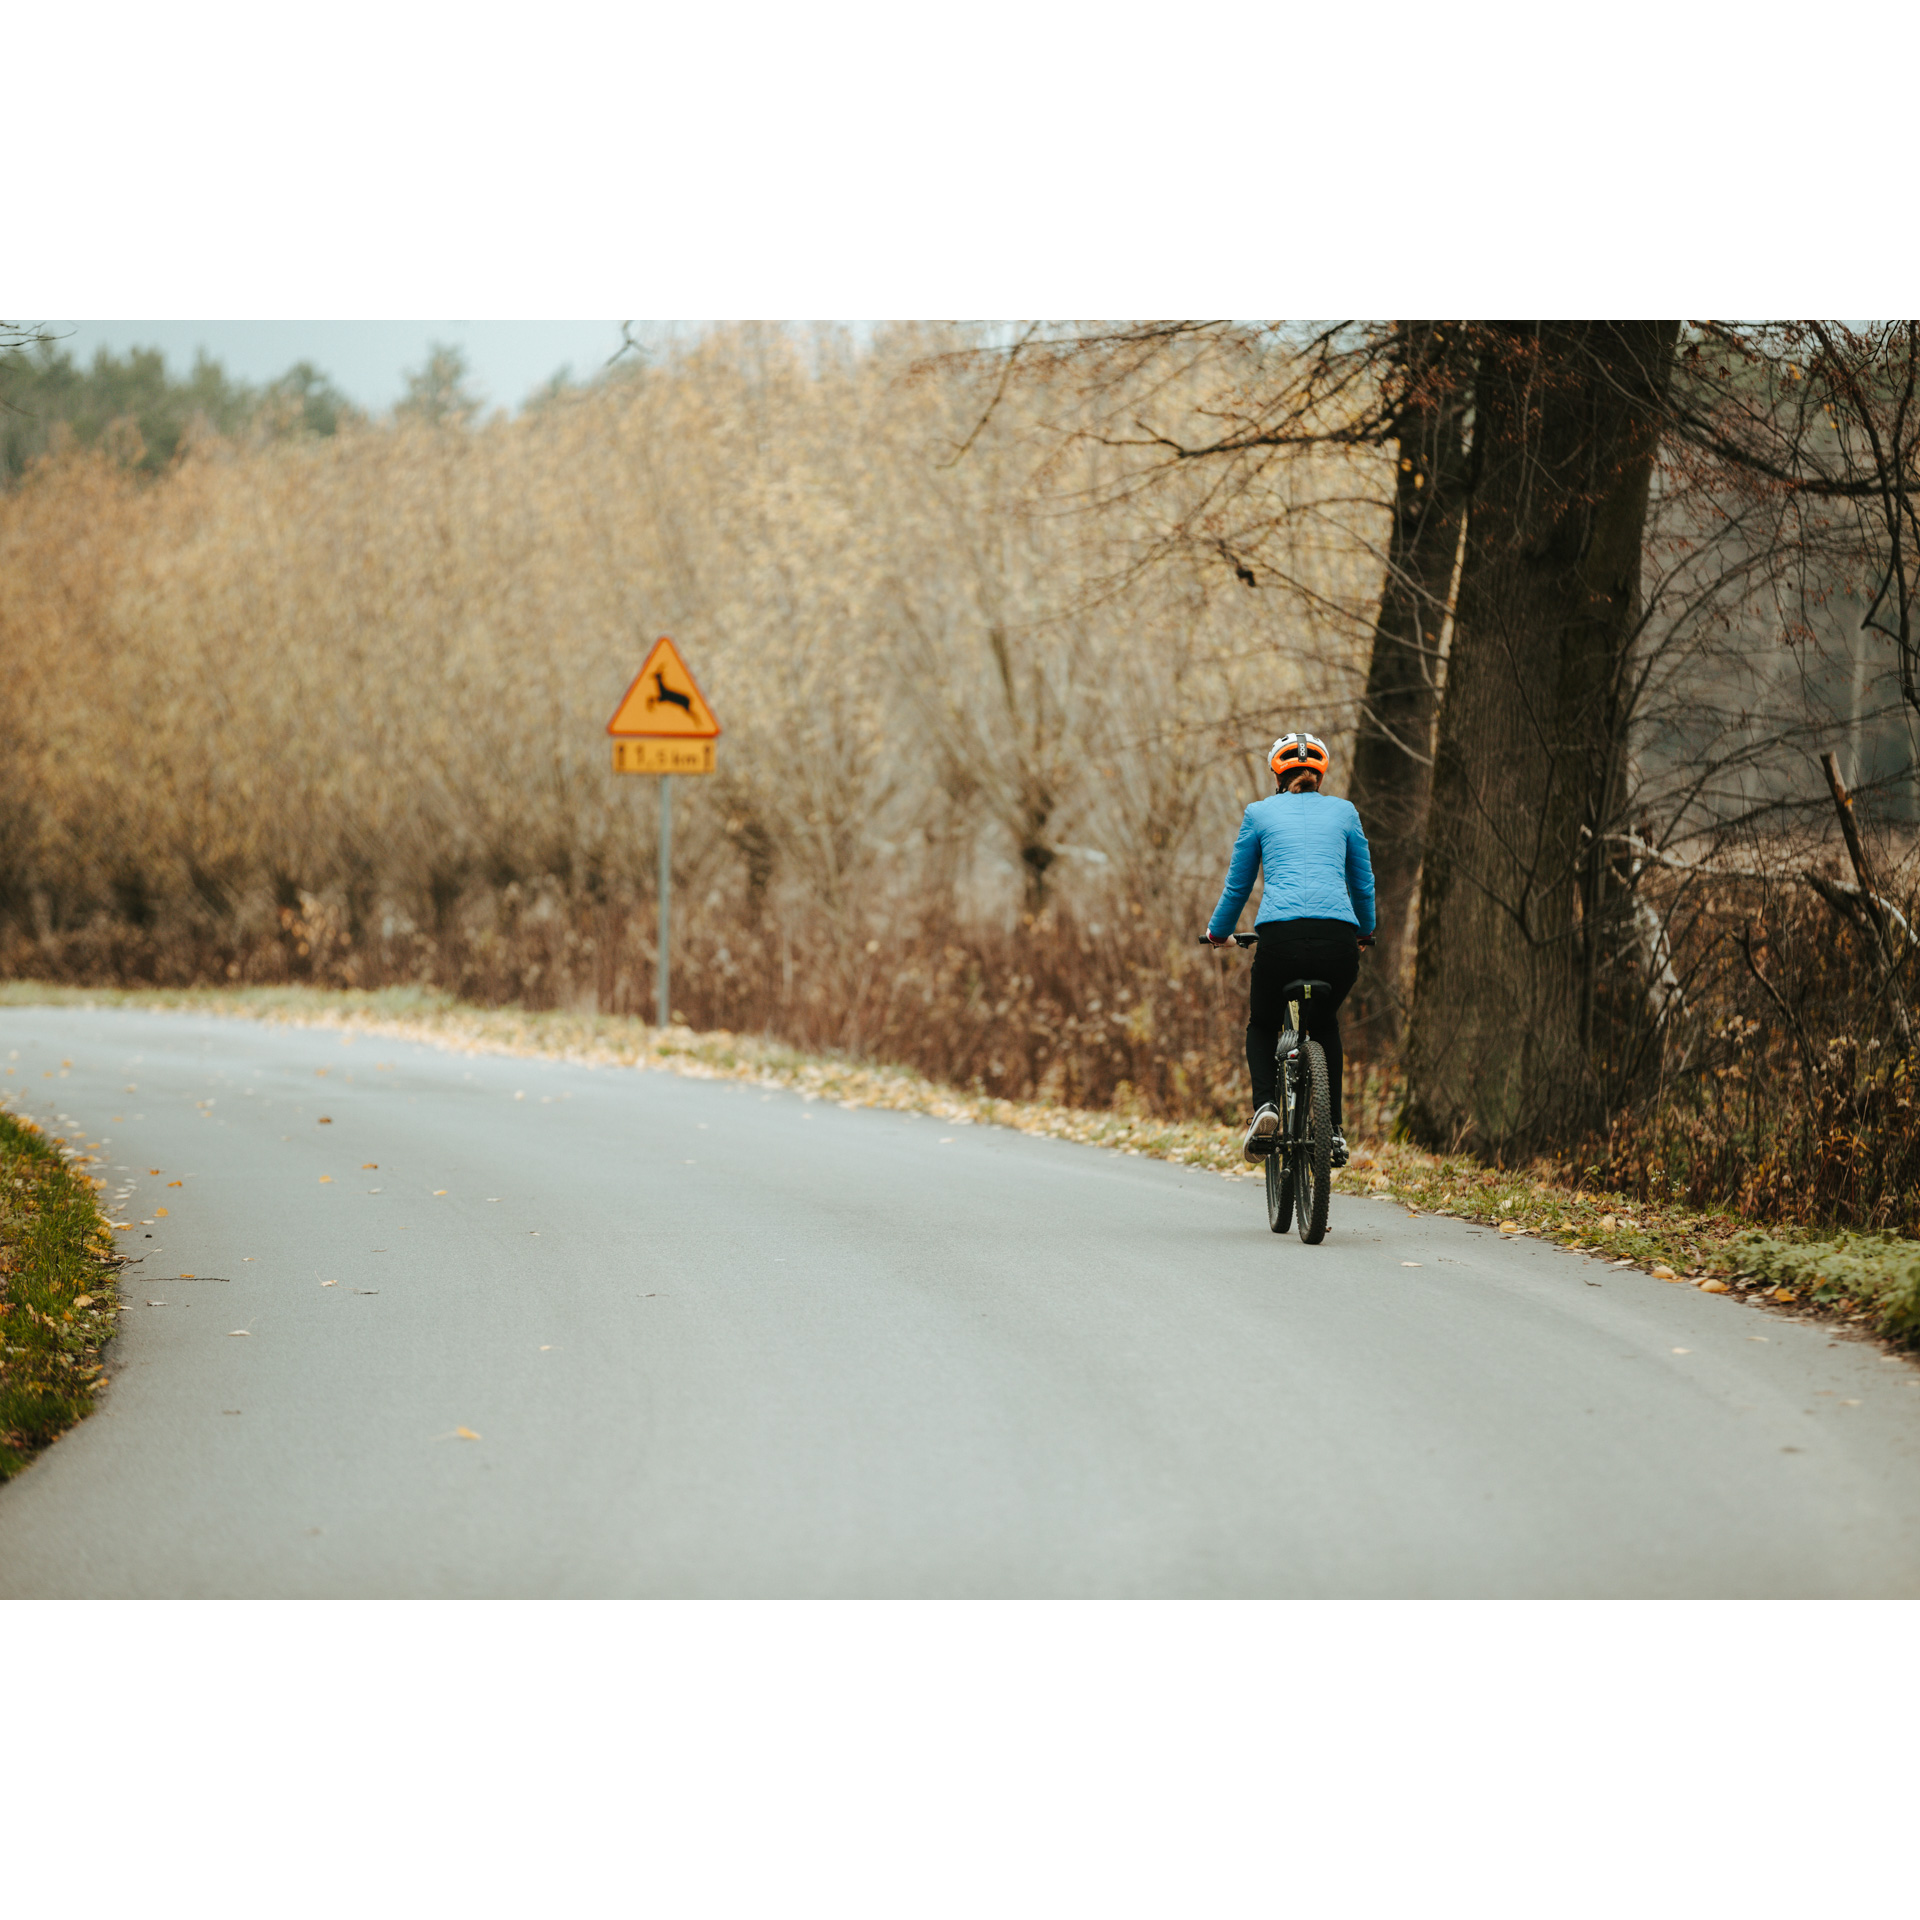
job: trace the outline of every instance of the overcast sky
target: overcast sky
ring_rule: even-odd
[[[373,413],[389,408],[404,392],[403,373],[424,365],[433,341],[453,343],[465,350],[475,387],[489,407],[518,408],[530,393],[565,365],[577,380],[592,377],[621,346],[619,321],[478,321],[116,320],[49,322],[64,349],[86,364],[103,345],[119,355],[134,346],[160,348],[173,374],[185,374],[202,348],[237,378],[258,384],[278,375],[300,360],[312,361],[351,400]]]

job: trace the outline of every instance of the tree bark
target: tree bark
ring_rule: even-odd
[[[1355,1009],[1360,1029],[1373,1039],[1396,1047],[1401,1039],[1407,984],[1407,932],[1422,861],[1431,783],[1434,723],[1439,697],[1441,632],[1449,606],[1466,507],[1466,418],[1472,374],[1465,329],[1432,322],[1398,322],[1393,349],[1406,392],[1395,421],[1398,467],[1386,571],[1357,736],[1350,796],[1360,814],[1369,840],[1376,888],[1377,944],[1371,968],[1363,972]]]
[[[1624,690],[1637,623],[1641,553],[1652,467],[1678,322],[1506,323],[1481,330],[1476,376],[1471,499],[1432,785],[1407,1062],[1406,1134],[1430,1148],[1464,1147],[1509,1162],[1573,1142],[1602,1121],[1599,1081],[1583,1040],[1582,908],[1603,834],[1618,806],[1627,712]]]

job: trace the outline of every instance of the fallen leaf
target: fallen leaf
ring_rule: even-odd
[[[1709,1278],[1699,1282],[1699,1290],[1705,1293],[1726,1293],[1731,1291],[1728,1283],[1718,1278]]]
[[[73,1304],[77,1308],[85,1308],[93,1304],[92,1295],[82,1294],[76,1298]]]
[[[163,1206],[156,1208],[156,1218],[161,1218],[168,1217],[169,1213],[169,1209]]]
[[[178,1277],[184,1280],[191,1280],[196,1277],[190,1272],[181,1272]]]
[[[183,1181],[179,1180],[173,1180],[166,1183],[169,1188],[178,1188],[183,1186]]]
[[[1616,1217],[1611,1214],[1606,1214],[1601,1218],[1599,1225],[1602,1230],[1613,1230],[1616,1225]]]
[[[319,1176],[319,1183],[324,1184],[332,1183],[332,1176]]]
[[[378,1170],[378,1163],[362,1163],[361,1170]]]
[[[1524,1228],[1518,1224],[1510,1221],[1501,1221],[1499,1231],[1504,1235],[1518,1235],[1524,1232]]]
[[[1858,1406],[1862,1404],[1861,1400],[1854,1398],[1848,1398],[1840,1400],[1839,1404],[1847,1406]]]
[[[1684,1355],[1689,1354],[1692,1350],[1684,1348],[1676,1347],[1669,1351],[1677,1355]]]
[[[1751,1342],[1770,1343],[1769,1337],[1765,1336],[1747,1336]]]
[[[231,1331],[228,1337],[250,1337],[250,1330],[244,1329],[240,1329]]]
[[[158,1169],[150,1169],[149,1172],[151,1176],[158,1177],[162,1170]]]
[[[1774,1301],[1782,1303],[1790,1303],[1796,1300],[1797,1296],[1794,1291],[1788,1288],[1782,1287],[1774,1290],[1770,1296]]]
[[[439,1190],[434,1190],[434,1197],[442,1197],[446,1195],[448,1190],[443,1189]]]
[[[1414,1268],[1422,1266],[1422,1262],[1404,1260],[1400,1262],[1401,1267]]]
[[[327,1280],[319,1283],[323,1287],[333,1287],[338,1285],[337,1280]]]
[[[482,1436],[473,1430],[464,1426],[459,1426],[454,1431],[454,1437],[477,1442]]]
[[[324,1125],[333,1124],[332,1120],[330,1116],[318,1116],[316,1124]]]

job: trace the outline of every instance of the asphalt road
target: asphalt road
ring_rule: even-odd
[[[106,1143],[108,1182],[139,1227],[102,1408],[0,1492],[0,1595],[17,1596],[1814,1596],[1920,1594],[1920,1372],[1867,1344],[1542,1246],[1336,1192],[1333,1234],[1316,1250],[1269,1234],[1255,1184],[994,1129],[808,1101],[742,1084],[453,1052],[362,1036],[148,1012],[0,1009],[6,1089],[68,1136]]]

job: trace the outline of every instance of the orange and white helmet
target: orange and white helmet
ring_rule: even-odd
[[[1289,732],[1275,741],[1269,757],[1270,769],[1284,786],[1289,786],[1297,775],[1310,772],[1323,780],[1330,769],[1330,755],[1324,743],[1313,735],[1303,732]]]

